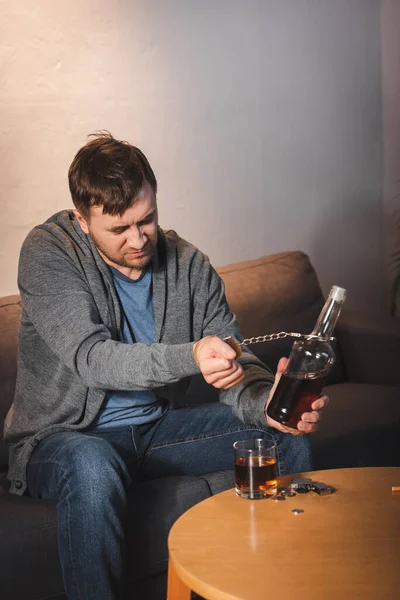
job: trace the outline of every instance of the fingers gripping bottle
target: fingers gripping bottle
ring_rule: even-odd
[[[286,426],[296,429],[303,413],[312,411],[311,405],[320,395],[328,374],[334,362],[335,357],[330,339],[347,294],[345,289],[337,286],[333,286],[310,337],[303,339],[294,342],[286,369],[282,374],[272,399],[267,408],[267,415],[271,418]]]

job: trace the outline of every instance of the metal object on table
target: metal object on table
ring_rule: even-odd
[[[321,482],[315,482],[313,481],[311,489],[319,495],[322,496],[330,495],[330,494],[334,493],[335,489],[330,486],[325,484]]]
[[[282,501],[286,500],[286,496],[284,495],[277,494],[274,496],[272,496],[272,500],[277,501]]]
[[[311,478],[294,478],[291,482],[291,489],[297,493],[308,493],[312,488],[312,483],[313,483]]]

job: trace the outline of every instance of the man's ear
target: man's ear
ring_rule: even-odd
[[[81,228],[85,234],[89,234],[89,230],[88,223],[84,216],[76,209],[73,209],[73,212]]]

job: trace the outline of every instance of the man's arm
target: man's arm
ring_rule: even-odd
[[[19,267],[19,285],[24,310],[38,334],[50,350],[57,355],[61,362],[90,387],[120,390],[136,390],[156,388],[179,380],[184,377],[198,373],[199,369],[193,357],[192,343],[174,345],[158,344],[148,345],[139,343],[126,344],[113,340],[109,329],[103,324],[91,291],[84,277],[73,260],[48,233],[41,230],[33,230],[22,246]]]
[[[243,354],[237,361],[244,370],[244,379],[232,387],[220,390],[220,400],[231,406],[234,412],[243,422],[257,426],[264,426],[266,422],[264,409],[274,380],[274,375],[248,348],[243,347]],[[220,337],[232,336],[239,341],[243,340],[235,315],[231,311],[226,300],[223,281],[212,266],[206,261],[196,274],[197,283],[196,294],[203,297],[207,296],[206,310],[203,316],[202,336],[213,335]]]

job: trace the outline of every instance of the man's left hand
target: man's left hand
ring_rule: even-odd
[[[330,399],[326,396],[321,396],[315,400],[311,406],[312,412],[303,413],[301,419],[297,425],[298,429],[289,428],[281,424],[267,416],[267,421],[268,425],[282,432],[289,433],[293,435],[298,436],[308,433],[312,433],[316,431],[321,417],[321,411],[328,403]],[[280,378],[288,363],[288,358],[281,358],[278,364],[277,370],[273,386],[270,393],[266,406],[267,407],[272,398]]]

